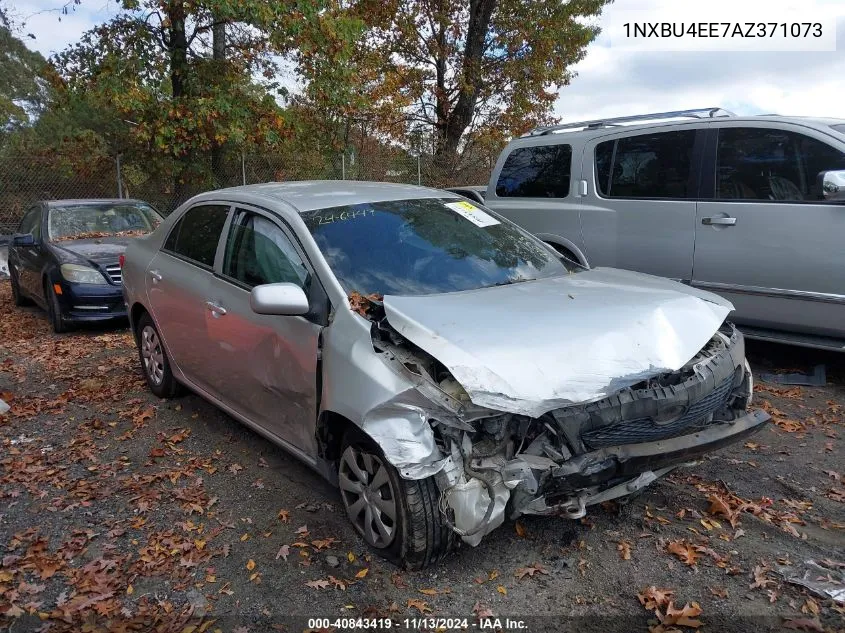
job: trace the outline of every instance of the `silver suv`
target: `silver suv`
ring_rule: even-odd
[[[732,316],[748,337],[774,339],[806,346],[845,350],[845,120],[768,115],[740,117],[718,108],[643,115],[539,128],[509,144],[498,159],[485,195],[485,205],[539,236],[568,257],[591,266],[610,266],[663,276],[719,293],[736,306]]]

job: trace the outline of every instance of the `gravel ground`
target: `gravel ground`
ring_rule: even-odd
[[[833,579],[845,558],[845,486],[842,481],[845,414],[845,357],[806,350],[749,343],[749,356],[755,371],[801,371],[823,361],[829,380],[823,387],[792,387],[758,382],[755,405],[769,410],[776,422],[746,442],[710,456],[700,465],[673,473],[624,507],[608,503],[577,523],[555,518],[525,518],[505,524],[476,548],[462,548],[436,568],[410,574],[372,556],[344,517],[337,492],[312,471],[193,394],[163,402],[147,392],[137,368],[137,356],[125,324],[53,336],[40,310],[12,308],[8,282],[0,282],[0,397],[12,406],[0,421],[0,630],[219,632],[297,631],[321,627],[307,618],[393,618],[393,629],[446,630],[465,623],[470,630],[607,631],[845,630],[845,606],[785,582],[776,570],[815,560],[829,567]],[[453,622],[411,622],[419,617],[458,618]]]

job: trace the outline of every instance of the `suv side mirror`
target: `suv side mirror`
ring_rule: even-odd
[[[250,293],[250,306],[253,311],[258,314],[291,316],[306,314],[309,310],[308,298],[302,288],[292,283],[273,283],[255,286]]]
[[[12,239],[12,246],[19,247],[31,247],[35,245],[36,241],[34,237],[31,233],[27,233],[23,234],[15,234]]]
[[[822,183],[822,195],[824,200],[829,201],[845,201],[845,170],[831,171],[823,172],[820,176]]]

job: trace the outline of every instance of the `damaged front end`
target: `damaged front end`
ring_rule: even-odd
[[[381,303],[375,301],[366,315],[372,322],[373,345],[383,361],[412,381],[426,405],[412,406],[424,428],[426,463],[400,469],[403,477],[414,478],[434,475],[441,493],[440,509],[463,540],[473,546],[505,520],[525,514],[558,515],[574,519],[584,516],[588,506],[632,495],[676,467],[757,431],[770,417],[762,411],[747,413],[753,390],[751,371],[745,359],[743,335],[726,322],[694,357],[676,371],[662,371],[600,399],[558,407],[536,416],[477,407],[446,366],[397,332],[386,319]],[[388,457],[402,461],[401,446],[380,441],[377,418],[368,424]],[[380,422],[383,432],[391,427],[390,415]]]

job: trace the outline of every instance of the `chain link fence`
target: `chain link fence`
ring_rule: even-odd
[[[352,149],[329,157],[308,160],[275,154],[231,154],[213,170],[204,164],[205,185],[178,185],[172,172],[166,169],[151,173],[143,163],[121,162],[120,157],[72,157],[55,154],[0,156],[0,235],[8,235],[15,231],[26,208],[37,200],[85,198],[135,198],[147,201],[166,214],[193,195],[207,189],[266,182],[320,179],[335,180],[369,180],[433,186],[446,186],[466,184],[483,184],[487,182],[494,158],[482,160],[444,174],[436,169],[430,156],[412,156],[402,152],[384,152],[368,155]]]

